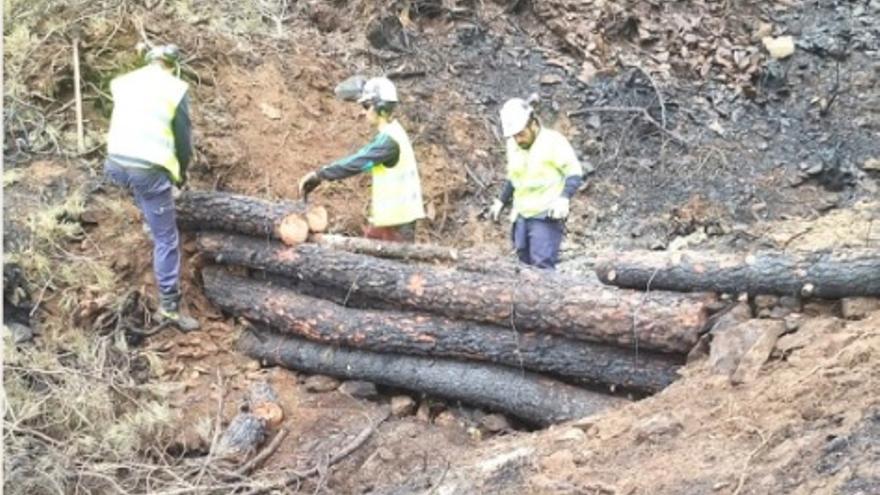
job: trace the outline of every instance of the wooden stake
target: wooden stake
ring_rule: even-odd
[[[79,37],[73,39],[73,56],[74,78],[74,84],[76,108],[77,132],[77,149],[79,153],[83,153],[85,149],[82,104],[80,75],[79,54],[78,43],[79,45]]]

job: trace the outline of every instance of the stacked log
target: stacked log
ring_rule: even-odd
[[[521,270],[510,262],[488,259],[477,254],[434,246],[396,244],[312,234],[309,242],[284,242],[283,224],[290,215],[305,215],[304,204],[278,203],[219,193],[188,193],[178,210],[181,227],[201,231],[197,244],[204,258],[219,265],[202,270],[207,297],[225,312],[254,322],[262,330],[246,332],[239,341],[240,350],[263,361],[304,371],[362,380],[475,404],[506,413],[538,426],[591,414],[616,402],[606,391],[658,392],[675,380],[679,366],[706,326],[714,295],[632,291],[535,270]],[[239,266],[234,276],[220,265]]]
[[[862,296],[880,297],[880,251],[873,249],[840,249],[835,251],[786,253],[764,252],[749,254],[734,254],[690,251],[672,252],[637,251],[618,253],[597,263],[596,272],[600,280],[611,285],[639,290],[706,291],[808,297],[828,299]]]

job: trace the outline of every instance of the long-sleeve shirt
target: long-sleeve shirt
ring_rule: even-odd
[[[177,107],[172,122],[172,130],[174,135],[176,156],[180,167],[180,174],[182,182],[186,182],[186,172],[192,157],[192,133],[191,122],[189,112],[189,100],[188,95],[184,95]]]
[[[380,132],[372,141],[353,154],[321,168],[317,173],[322,180],[341,180],[370,170],[378,164],[392,169],[397,163],[400,156],[400,149],[398,143],[387,134]]]

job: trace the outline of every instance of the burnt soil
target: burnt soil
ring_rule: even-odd
[[[483,216],[503,181],[504,162],[496,112],[506,98],[538,92],[541,121],[568,134],[583,161],[595,169],[573,201],[562,270],[585,274],[596,252],[619,248],[819,249],[880,246],[878,183],[880,175],[880,2],[670,2],[543,0],[502,2],[295,1],[280,34],[265,15],[247,25],[237,7],[222,2],[183,10],[186,2],[126,7],[147,24],[149,37],[182,45],[192,92],[196,153],[189,187],[244,193],[271,199],[296,198],[297,181],[307,172],[356,150],[372,136],[356,105],[333,98],[334,85],[354,74],[390,75],[403,98],[398,111],[417,153],[429,218],[419,226],[419,241],[487,250],[509,256],[507,224],[493,224]],[[880,368],[879,311],[859,321],[846,321],[832,304],[806,318],[783,351],[777,350],[753,383],[735,387],[700,360],[685,367],[682,379],[661,393],[598,416],[535,432],[515,423],[497,433],[482,425],[487,412],[429,397],[415,397],[418,413],[385,421],[364,445],[332,469],[299,488],[322,493],[528,493],[647,494],[880,493]],[[155,304],[149,245],[136,208],[118,191],[101,183],[101,142],[108,116],[96,51],[130,52],[139,35],[133,24],[111,17],[119,28],[87,26],[84,36],[85,75],[97,83],[85,89],[86,154],[70,152],[74,119],[68,57],[56,56],[62,41],[50,33],[33,51],[36,70],[18,83],[53,98],[6,99],[5,169],[21,171],[4,186],[4,251],[21,253],[33,244],[29,216],[80,191],[86,199],[81,235],[64,248],[69,255],[103,262],[117,274],[117,297],[129,293],[127,324],[108,324],[108,298],[89,287],[32,287],[42,305],[33,322],[38,331],[63,314],[64,294],[80,295],[79,319],[68,323],[96,333],[127,332],[132,354],[150,354],[152,362],[139,380],[177,384],[171,404],[180,418],[167,443],[190,456],[206,452],[212,441],[192,425],[214,420],[220,394],[224,422],[233,418],[250,383],[265,379],[279,391],[289,435],[262,471],[307,467],[351,440],[400,391],[386,390],[375,400],[356,399],[341,392],[309,393],[301,373],[266,367],[235,352],[234,342],[244,324],[220,313],[202,295],[193,238],[184,234],[184,288],[188,310],[202,319],[204,330],[186,336],[169,329],[149,338],[138,336]],[[329,208],[332,232],[357,235],[364,224],[368,199],[368,177],[322,185],[312,200]],[[796,53],[778,61],[761,46],[760,34],[795,36]],[[41,127],[38,113],[51,116]]]

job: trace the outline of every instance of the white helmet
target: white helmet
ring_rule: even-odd
[[[533,110],[532,106],[525,100],[521,98],[511,98],[505,102],[500,111],[502,133],[505,138],[511,137],[526,128],[532,116]]]
[[[363,87],[360,98],[358,98],[358,103],[371,102],[375,104],[384,103],[398,103],[398,97],[396,88],[392,81],[385,77],[377,77],[368,80]]]

